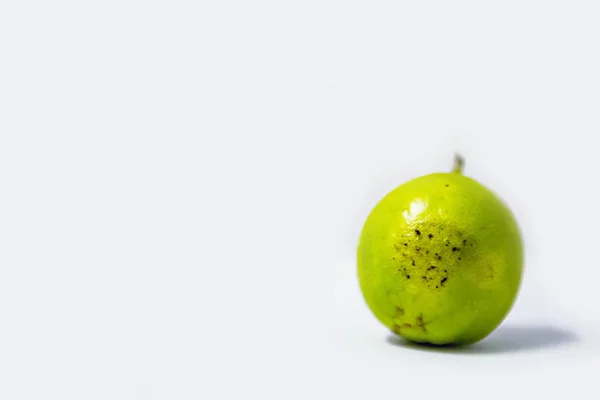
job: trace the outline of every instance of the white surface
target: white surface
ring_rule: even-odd
[[[598,2],[479,1],[132,1],[4,1],[0,3],[0,399],[119,399],[320,398],[504,398],[518,394],[598,397],[594,373],[600,367],[598,211],[600,68]],[[499,192],[517,214],[527,245],[526,273],[519,300],[506,322],[492,337],[465,354],[414,350],[387,342],[387,334],[366,309],[356,287],[354,253],[361,224],[374,203],[392,188],[413,177],[450,168],[454,150],[466,156],[466,173]]]

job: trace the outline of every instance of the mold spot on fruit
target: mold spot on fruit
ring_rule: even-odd
[[[421,233],[420,230],[416,229],[415,232],[416,234],[420,236]]]
[[[433,238],[433,234],[429,233],[431,234],[428,234],[429,239],[432,239]]]
[[[445,277],[441,280],[440,285],[441,283],[442,287],[447,280],[447,277]]]
[[[416,325],[423,330],[424,333],[428,333],[427,332],[424,321],[423,320],[423,314],[420,314],[416,319]]]

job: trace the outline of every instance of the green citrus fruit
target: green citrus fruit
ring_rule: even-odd
[[[476,181],[462,174],[462,160],[458,155],[454,171],[447,173],[435,173],[417,178],[399,186],[388,194],[376,205],[367,218],[362,230],[357,254],[358,274],[361,291],[368,306],[377,319],[396,334],[410,341],[440,345],[449,344],[457,345],[474,343],[486,337],[502,322],[514,303],[521,282],[523,259],[523,243],[515,218],[506,205],[491,191]]]

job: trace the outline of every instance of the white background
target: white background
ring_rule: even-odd
[[[92,399],[497,398],[558,395],[598,398],[600,265],[598,188],[600,116],[600,6],[594,1],[349,1],[333,0],[269,1],[1,0],[0,5],[0,399]],[[526,242],[526,271],[518,302],[504,324],[489,338],[464,352],[427,351],[390,343],[387,332],[369,313],[358,292],[355,270],[355,248],[364,217],[382,196],[404,181],[426,173],[449,170],[455,150],[466,156],[466,173],[498,192],[516,213]]]

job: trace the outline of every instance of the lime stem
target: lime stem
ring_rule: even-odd
[[[456,153],[454,159],[454,165],[452,171],[453,173],[457,173],[462,174],[465,162],[463,157],[460,154]]]

